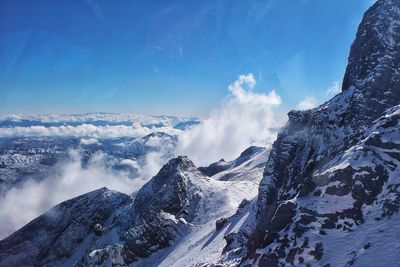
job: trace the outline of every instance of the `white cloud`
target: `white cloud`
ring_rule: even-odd
[[[6,121],[8,126],[4,126],[0,128],[0,137],[21,136],[27,137],[44,136],[65,136],[91,138],[109,138],[129,136],[132,137],[142,137],[156,131],[175,135],[179,133],[180,129],[174,129],[174,126],[179,123],[197,120],[197,118],[180,117],[170,116],[150,116],[130,114],[88,113],[90,114],[66,115],[11,115],[0,117],[0,123]]]
[[[161,151],[154,151],[146,154],[144,162],[142,166],[141,165],[137,172],[139,176],[144,182],[158,173],[158,172],[164,164],[168,161],[169,157]]]
[[[277,112],[276,109],[281,103],[280,97],[273,91],[266,93],[257,93],[252,90],[256,84],[256,80],[252,74],[238,76],[238,80],[228,87],[230,94],[223,102],[220,107],[212,112],[210,116],[197,125],[179,135],[176,153],[186,155],[198,165],[202,165],[217,161],[221,158],[232,159],[250,145],[269,145],[275,140],[277,129],[281,127],[285,120],[282,113]]]
[[[155,151],[147,152],[142,163],[138,165],[141,166],[137,170],[138,175],[145,178],[154,176],[169,159],[173,157],[172,151],[174,150],[175,143],[171,141],[171,139],[167,137],[152,136],[147,140],[146,144],[147,146],[155,148]]]
[[[80,144],[87,145],[97,144],[100,142],[95,138],[83,138],[80,140]]]
[[[130,159],[124,159],[119,163],[122,165],[128,166],[132,168],[133,170],[137,170],[141,167],[140,166],[137,161]]]
[[[136,171],[138,177],[134,179],[129,178],[129,174],[122,171],[113,171],[107,163],[104,154],[98,153],[93,155],[87,166],[82,168],[80,154],[76,151],[71,151],[69,160],[56,166],[56,174],[39,182],[29,181],[19,188],[12,188],[0,202],[0,238],[14,231],[56,204],[71,198],[105,186],[111,189],[127,193],[132,193],[138,189],[153,176],[157,173],[170,157],[174,156],[171,151],[176,155],[182,154],[186,155],[198,165],[202,165],[217,161],[221,158],[232,159],[236,157],[250,145],[270,145],[275,140],[278,129],[282,126],[286,119],[285,113],[277,110],[282,101],[275,91],[267,93],[259,93],[252,91],[257,83],[252,74],[238,76],[238,80],[233,83],[228,87],[229,95],[202,123],[185,131],[177,130],[172,128],[173,123],[166,123],[156,128],[146,127],[139,123],[135,123],[131,126],[122,125],[98,126],[88,123],[77,125],[55,126],[47,127],[41,126],[6,128],[0,128],[0,136],[72,136],[81,137],[81,144],[94,144],[101,138],[125,136],[141,137],[156,131],[162,131],[179,137],[176,149],[172,141],[156,135],[149,138],[145,145],[152,147],[155,151],[148,152],[140,160],[124,159],[118,163],[129,167]],[[76,116],[55,117],[51,116],[41,117],[41,121],[86,121],[106,119],[101,113],[93,115],[84,115],[83,119]],[[116,115],[106,115],[107,120],[120,121],[128,118]],[[28,202],[26,196],[30,196]]]
[[[331,86],[327,89],[326,93],[328,94],[326,95],[333,96],[341,92],[341,86],[339,81],[334,81],[336,82],[333,82]]]
[[[126,160],[120,163],[131,165],[140,169],[140,177],[133,179],[129,178],[128,173],[122,172],[116,172],[107,167],[105,154],[97,153],[92,156],[87,166],[82,167],[79,152],[71,150],[68,162],[56,166],[55,174],[39,182],[30,180],[20,187],[9,190],[0,202],[0,239],[18,229],[50,208],[59,203],[66,200],[99,188],[106,186],[107,188],[130,194],[137,190],[157,172],[160,166],[165,163],[166,159],[162,160],[162,154],[154,152],[148,155],[144,163],[144,170],[132,161]]]
[[[299,110],[306,110],[311,109],[317,106],[317,102],[315,98],[313,97],[308,96],[302,100],[298,103],[297,108]]]
[[[134,137],[142,137],[156,131],[164,132],[173,135],[179,134],[180,130],[169,127],[144,127],[138,123],[134,123],[132,126],[118,125],[96,126],[92,124],[84,124],[76,126],[66,125],[68,126],[52,126],[48,127],[42,126],[19,127],[0,128],[0,137],[21,136],[61,136],[81,137],[98,138],[110,138],[127,136]]]
[[[103,122],[114,123],[132,123],[139,122],[142,124],[162,124],[168,127],[175,120],[181,121],[187,118],[170,117],[166,116],[151,116],[132,114],[122,114],[100,113],[88,113],[86,114],[62,115],[17,115],[13,114],[8,116],[0,117],[0,120],[9,120],[16,121],[27,120],[40,122],[45,123],[89,123],[99,121]]]

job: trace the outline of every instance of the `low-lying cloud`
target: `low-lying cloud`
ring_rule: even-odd
[[[48,136],[66,137],[64,136],[76,137],[108,138],[123,137],[127,136],[134,137],[142,137],[155,131],[164,132],[173,135],[178,133],[181,131],[170,127],[142,127],[139,123],[135,123],[130,126],[120,125],[116,125],[96,126],[92,124],[84,124],[76,126],[66,125],[68,126],[53,126],[47,127],[43,126],[15,127],[0,128],[0,137],[27,136],[31,137]]]
[[[121,124],[131,124],[137,122],[147,125],[156,124],[161,124],[167,126],[180,121],[188,119],[189,118],[185,118],[166,116],[151,116],[132,114],[123,114],[101,113],[89,113],[85,114],[63,115],[18,115],[16,114],[5,116],[0,117],[0,121],[11,121],[16,122],[27,121],[31,121],[43,123],[57,123],[70,124],[74,123],[85,124],[83,123],[90,124],[96,122],[101,122]]]
[[[154,135],[145,140],[146,147],[155,148],[147,150],[144,155],[138,159],[120,159],[119,165],[124,167],[117,172],[107,160],[106,151],[96,152],[83,167],[79,151],[70,151],[69,159],[55,166],[56,172],[49,177],[39,182],[29,180],[20,187],[9,190],[0,202],[0,239],[11,233],[60,202],[105,186],[111,189],[130,194],[137,190],[160,170],[167,160],[178,155],[186,155],[198,165],[203,165],[218,161],[221,157],[229,160],[235,158],[245,149],[251,145],[269,146],[275,140],[277,132],[286,120],[285,112],[278,110],[282,100],[275,91],[267,92],[257,92],[253,90],[256,84],[256,80],[252,74],[238,76],[238,80],[228,86],[229,94],[217,109],[213,110],[210,115],[199,124],[184,130],[173,129],[172,124],[165,123],[155,127],[147,127],[139,123],[134,123],[130,126],[124,125],[110,125],[102,126],[85,123],[77,125],[39,126],[0,128],[0,137],[11,136],[67,136],[80,137],[80,143],[84,145],[96,144],[103,138],[108,138],[125,136],[142,137],[154,132],[165,132],[177,139],[177,142]],[[105,118],[101,115],[86,115],[82,118],[74,116],[50,117],[40,117],[39,121],[94,121]],[[138,118],[134,117],[126,117],[110,116],[107,120],[120,121]],[[133,170],[136,175],[133,180],[126,168]],[[21,118],[12,118],[16,120]]]
[[[139,175],[136,179],[131,179],[128,172],[119,171],[117,172],[108,167],[105,154],[101,153],[95,153],[90,159],[87,165],[83,167],[81,163],[81,158],[78,151],[72,150],[69,153],[69,159],[55,167],[54,175],[50,176],[39,182],[29,180],[20,187],[9,190],[0,202],[0,239],[5,237],[21,227],[50,208],[66,200],[77,196],[100,188],[105,186],[110,189],[130,194],[137,190],[155,174],[164,162],[163,156],[163,152],[152,152],[146,156],[142,166],[132,163],[136,161],[124,162],[135,168]]]
[[[256,86],[256,81],[252,73],[247,75],[240,75],[237,80],[228,87],[230,95],[223,102],[220,107],[212,112],[209,117],[203,120],[200,124],[193,127],[190,130],[180,133],[176,153],[186,155],[198,165],[202,165],[217,161],[221,158],[232,159],[249,146],[252,145],[259,145],[266,146],[272,144],[276,137],[277,131],[283,124],[286,121],[276,108],[281,104],[281,97],[274,91],[267,93],[259,93],[252,90]]]

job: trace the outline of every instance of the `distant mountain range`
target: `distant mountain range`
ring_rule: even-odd
[[[197,125],[200,121],[196,118],[184,118],[169,116],[146,116],[127,114],[92,113],[77,115],[36,115],[20,116],[14,115],[0,118],[0,196],[12,187],[20,185],[30,179],[38,181],[51,175],[55,165],[68,158],[69,150],[77,150],[81,155],[83,165],[87,162],[94,153],[101,152],[107,155],[109,163],[114,170],[124,170],[129,172],[132,179],[137,175],[136,170],[127,164],[125,160],[135,161],[139,167],[143,165],[144,158],[147,153],[156,151],[160,152],[161,148],[166,159],[173,157],[173,149],[176,143],[176,135],[192,126]],[[124,127],[122,131],[119,127]],[[155,139],[158,144],[154,144]]]

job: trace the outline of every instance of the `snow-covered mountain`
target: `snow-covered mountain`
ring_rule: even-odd
[[[268,151],[260,148],[251,148],[235,160],[236,175],[231,175],[230,180],[220,180],[204,175],[187,157],[181,156],[171,160],[146,184],[138,191],[130,196],[103,188],[61,203],[0,242],[0,266],[125,266],[129,264],[137,265],[184,266],[202,262],[206,264],[217,261],[225,246],[224,235],[237,230],[249,214],[247,210],[250,205],[250,201],[255,199],[259,180],[261,179],[262,169],[258,167],[261,158],[267,159]],[[227,229],[221,230],[232,217],[236,218],[236,223]],[[194,254],[187,254],[188,247]],[[244,172],[250,173],[247,178]]]
[[[143,166],[146,155],[151,152],[162,152],[164,159],[171,158],[177,141],[177,134],[199,123],[197,118],[184,118],[168,116],[144,116],[128,114],[91,113],[80,115],[33,115],[19,116],[15,115],[0,118],[0,197],[10,189],[16,187],[29,180],[39,181],[54,174],[54,166],[68,159],[70,150],[74,150],[80,153],[83,165],[88,161],[93,154],[101,152],[107,156],[106,162],[109,167],[117,171],[123,170],[129,172],[132,178],[137,177],[137,170],[129,162],[134,162],[138,167]]]
[[[400,2],[396,0],[378,0],[365,14],[350,52],[349,62],[344,79],[342,92],[317,108],[303,111],[290,111],[288,124],[282,129],[271,149],[252,147],[243,152],[237,159],[229,162],[223,160],[198,169],[186,156],[180,156],[169,161],[148,183],[130,196],[103,188],[61,203],[0,242],[0,266],[242,266],[398,266],[400,259],[398,234],[400,230],[400,95]]]
[[[160,152],[167,159],[173,157],[173,150],[177,141],[175,136],[160,132],[156,132],[140,138],[128,137],[111,138],[95,140],[89,139],[83,139],[72,137],[24,137],[0,138],[0,196],[4,195],[9,189],[21,186],[24,183],[31,180],[39,181],[54,176],[58,166],[69,159],[71,150],[79,152],[82,163],[84,167],[95,153],[103,153],[105,156],[104,162],[111,169],[116,172],[121,171],[128,173],[133,180],[138,176],[137,168],[144,165],[145,157],[149,152]],[[132,161],[139,167],[132,166]],[[157,145],[154,144],[156,139]]]
[[[398,266],[400,259],[398,252],[400,244],[395,233],[399,231],[399,221],[400,189],[400,75],[398,71],[400,63],[400,1],[378,0],[365,14],[352,47],[341,93],[321,106],[307,111],[293,111],[289,113],[289,122],[279,135],[271,151],[259,189],[255,222],[249,222],[251,235],[246,229],[236,237],[228,255],[237,255],[239,250],[238,262],[263,266],[297,265],[336,266]]]

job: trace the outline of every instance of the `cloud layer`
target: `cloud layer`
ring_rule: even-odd
[[[138,137],[142,137],[156,131],[164,132],[173,135],[179,134],[180,130],[169,127],[144,127],[137,123],[136,123],[131,126],[119,125],[109,126],[111,125],[101,126],[97,126],[90,124],[84,124],[76,126],[52,126],[48,127],[42,126],[16,127],[0,128],[0,137],[25,136],[33,137],[42,136],[60,136],[81,137],[104,138],[125,137],[123,136]]]
[[[81,164],[81,159],[78,151],[71,150],[68,161],[56,166],[55,174],[48,177],[40,182],[29,180],[20,187],[11,189],[0,202],[0,240],[21,227],[50,208],[59,203],[77,196],[100,188],[105,186],[110,189],[130,194],[137,190],[156,173],[163,163],[161,159],[162,153],[153,153],[147,155],[142,167],[136,165],[132,166],[138,168],[139,177],[135,179],[130,179],[128,173],[122,171],[118,172],[114,171],[107,167],[106,159],[105,155],[101,153],[95,153],[84,168]],[[154,161],[154,154],[158,157]],[[134,161],[126,163],[134,164]]]
[[[178,141],[175,148],[175,142],[167,142],[156,135],[150,137],[146,142],[146,146],[155,148],[148,151],[140,160],[128,159],[123,159],[118,163],[124,167],[133,169],[138,177],[132,180],[127,172],[112,170],[105,154],[98,152],[93,155],[86,166],[82,166],[79,151],[70,151],[69,160],[57,165],[55,174],[39,182],[28,181],[19,188],[12,188],[0,202],[0,238],[6,236],[58,203],[104,186],[121,192],[132,193],[137,190],[147,181],[158,172],[161,167],[173,156],[186,155],[198,165],[204,165],[217,161],[221,158],[229,160],[235,158],[245,149],[251,145],[269,146],[274,141],[278,130],[286,120],[285,113],[278,110],[281,100],[274,90],[268,93],[260,93],[253,90],[256,84],[253,74],[239,76],[237,80],[228,87],[229,94],[217,109],[213,110],[210,115],[199,124],[185,130],[174,129],[172,125],[178,121],[170,118],[171,124],[163,123],[153,127],[144,126],[143,123],[135,122],[131,126],[123,125],[95,125],[85,122],[105,119],[102,115],[86,115],[82,118],[75,116],[67,116],[57,117],[48,116],[39,118],[41,122],[50,121],[79,121],[84,123],[77,125],[39,126],[0,128],[0,137],[11,136],[68,136],[81,137],[81,144],[97,144],[98,139],[125,136],[142,137],[154,132],[165,132],[176,137]],[[122,121],[130,118],[111,116],[106,118],[110,121]],[[23,118],[12,118],[17,121]],[[153,123],[158,122],[149,120]]]
[[[266,93],[258,93],[252,90],[256,84],[256,80],[252,74],[240,75],[237,80],[228,87],[230,95],[223,102],[219,108],[213,111],[209,117],[202,121],[202,123],[193,127],[188,131],[182,132],[179,136],[176,154],[181,154],[186,155],[198,165],[203,165],[217,161],[221,158],[232,159],[250,145],[261,145],[266,146],[271,144],[275,140],[277,131],[283,124],[285,120],[278,111],[277,108],[281,103],[280,97],[273,91]]]
[[[131,123],[139,122],[142,124],[163,124],[167,126],[178,122],[182,120],[186,120],[188,118],[182,118],[170,116],[149,116],[133,114],[122,114],[100,113],[88,113],[86,114],[64,115],[19,115],[15,114],[7,116],[0,117],[0,121],[11,121],[18,122],[26,120],[30,121],[34,121],[44,123],[63,123],[67,124],[74,123],[87,123],[89,124],[95,122],[122,123]]]
[[[184,123],[188,123],[199,120],[196,118],[192,118],[169,116],[149,116],[129,114],[89,113],[91,114],[71,115],[13,115],[0,117],[0,137],[22,137],[55,136],[78,137],[109,138],[129,136],[132,137],[142,137],[156,131],[168,133],[174,135],[179,133],[179,129],[175,129],[174,126]]]

